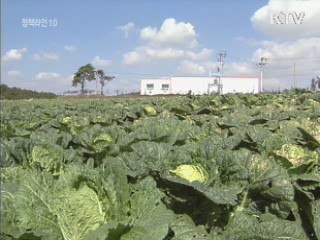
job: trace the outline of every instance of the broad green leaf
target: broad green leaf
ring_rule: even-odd
[[[130,199],[130,204],[131,206],[129,220],[132,227],[128,233],[122,236],[121,240],[163,240],[168,233],[170,223],[175,219],[174,213],[166,208],[161,199],[163,195],[156,189],[151,189],[154,183],[148,179],[142,183],[143,188],[147,188],[144,190],[134,192]]]
[[[183,216],[178,216],[176,220],[170,225],[170,227],[174,233],[174,238],[173,236],[172,240],[203,240],[207,239],[206,237],[208,234],[204,227],[202,226],[196,226],[190,217],[186,215],[181,215]]]

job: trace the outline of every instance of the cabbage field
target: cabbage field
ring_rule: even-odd
[[[298,93],[252,95],[246,94],[215,96],[183,96],[138,98],[74,99],[19,101],[2,101],[1,131],[1,239],[38,240],[250,240],[291,240],[320,239],[320,93]]]

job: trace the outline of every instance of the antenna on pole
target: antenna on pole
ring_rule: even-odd
[[[218,82],[219,82],[218,89],[219,94],[220,96],[223,92],[223,84],[222,79],[223,75],[224,59],[226,57],[226,53],[228,53],[224,50],[223,50],[219,52],[218,56],[219,66],[217,70],[218,70],[219,77],[217,78],[219,79]]]
[[[294,61],[294,64],[293,69],[294,67],[293,71],[294,77],[294,82],[293,87],[295,90],[296,86],[296,64]]]
[[[260,70],[260,75],[259,88],[259,92],[262,93],[263,91],[263,79],[264,67],[267,63],[267,58],[265,57],[261,57],[261,59],[259,63],[256,65],[259,66]]]

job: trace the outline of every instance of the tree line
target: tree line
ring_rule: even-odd
[[[4,84],[0,84],[0,99],[3,100],[11,100],[30,99],[49,99],[57,97],[57,95],[53,93],[45,92],[38,92],[36,91],[23,89],[15,87],[10,87]]]

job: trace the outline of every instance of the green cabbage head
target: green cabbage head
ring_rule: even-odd
[[[184,179],[190,182],[191,183],[195,181],[198,181],[202,183],[206,183],[208,179],[208,174],[206,170],[200,165],[179,165],[175,170],[171,170],[169,171]]]
[[[157,113],[155,108],[151,106],[145,106],[144,108],[144,112],[149,116],[155,116]]]
[[[277,155],[285,158],[294,166],[298,166],[304,163],[304,159],[308,158],[306,153],[302,147],[296,146],[292,144],[285,144],[283,145],[282,145],[281,149],[277,151],[276,152]]]

